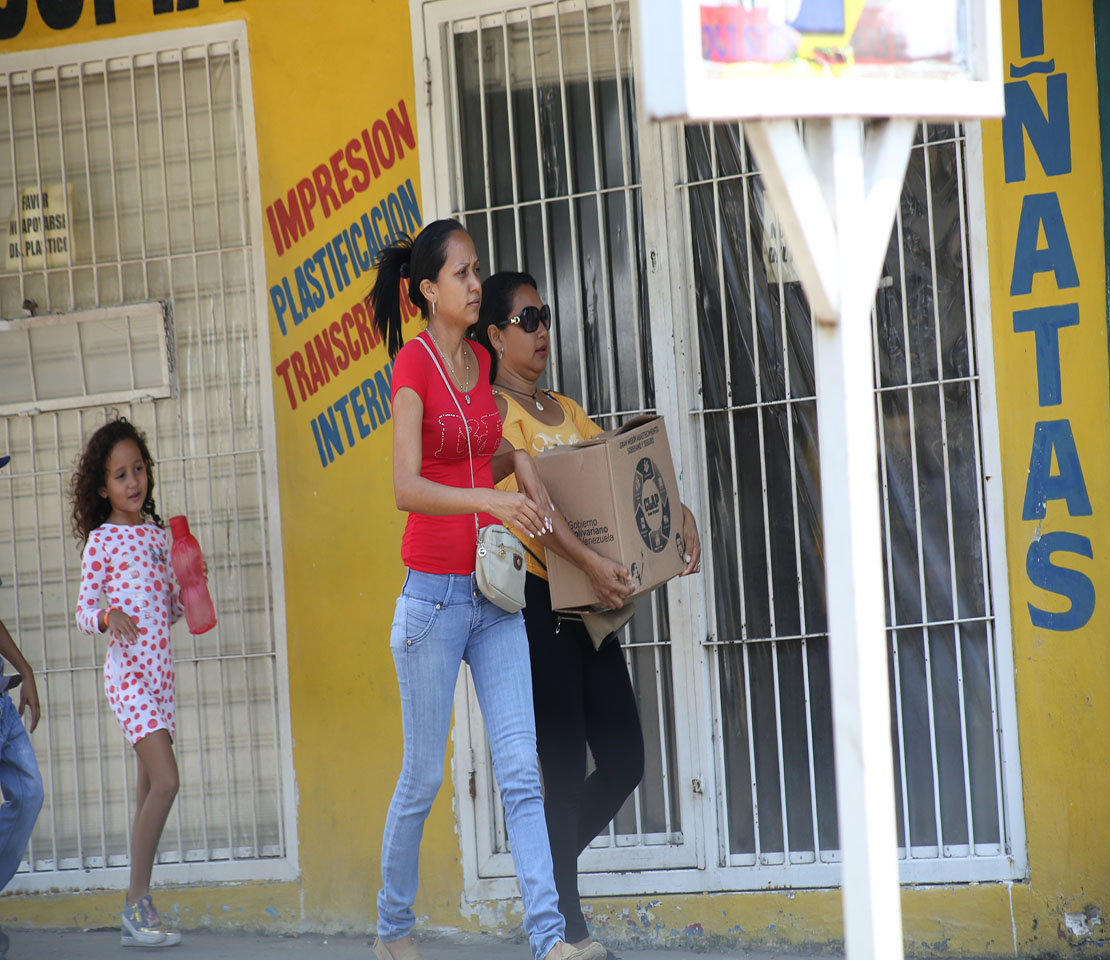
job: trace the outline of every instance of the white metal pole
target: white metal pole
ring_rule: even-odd
[[[767,120],[747,122],[745,130],[813,312],[825,575],[846,952],[849,960],[900,960],[904,956],[898,879],[889,693],[870,312],[900,193],[916,123],[905,118],[866,122],[857,116],[805,121],[804,142],[795,120]]]
[[[828,197],[836,230],[839,315],[814,317],[817,400],[833,719],[846,954],[849,960],[899,960],[904,956],[898,880],[887,652],[878,489],[876,412],[874,404],[870,315],[876,279],[873,261],[860,253],[869,246],[868,219],[861,215],[867,198],[862,119],[834,118],[827,129],[831,159],[832,196]]]

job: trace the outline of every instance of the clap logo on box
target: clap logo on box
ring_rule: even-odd
[[[643,541],[653,552],[658,553],[665,549],[669,540],[671,522],[669,500],[665,484],[658,468],[649,457],[643,457],[637,465],[633,477],[633,498],[637,528]]]

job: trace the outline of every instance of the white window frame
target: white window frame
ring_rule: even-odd
[[[1011,878],[1027,879],[1029,870],[1018,730],[1018,719],[1013,648],[1012,605],[1009,584],[997,387],[995,368],[982,139],[982,122],[967,123],[966,146],[969,263],[972,276],[981,280],[972,284],[972,306],[978,356],[980,420],[988,567],[995,604],[996,669],[999,703],[1004,825],[1010,844]]]
[[[485,853],[495,847],[501,824],[496,810],[477,807],[494,795],[495,784],[484,736],[479,707],[466,671],[461,672],[456,690],[453,765],[453,780],[465,882],[464,895],[469,900],[506,899],[519,896],[509,853]],[[614,883],[636,893],[643,884],[636,878],[656,868],[671,877],[686,873],[691,889],[696,889],[700,866],[697,853],[701,849],[698,781],[693,769],[696,742],[700,734],[692,720],[676,718],[675,775],[681,787],[676,791],[682,828],[659,843],[650,842],[639,847],[618,846],[619,863],[612,864],[613,850],[602,848],[585,850],[580,859],[580,888],[585,896],[614,890]],[[425,55],[425,43],[439,37],[436,12],[449,7],[451,20],[501,18],[487,0],[463,0],[459,2],[409,0],[417,78],[424,67],[428,95],[418,99],[417,118],[418,139],[426,146],[420,153],[423,207],[431,218],[450,215],[452,192],[461,193],[461,174],[454,170],[448,145],[454,142],[451,127],[455,111],[433,110],[434,91],[443,90],[450,58],[437,48],[434,56]],[[610,8],[613,0],[559,0],[562,11],[577,13],[587,8]],[[674,670],[671,662],[676,684],[685,682],[686,670]],[[536,5],[540,15],[555,4],[543,3]],[[427,147],[431,142],[445,145],[441,152]],[[649,130],[645,122],[638,122],[638,130]],[[670,623],[673,631],[676,614],[672,609]],[[641,165],[645,144],[640,137]]]
[[[966,124],[967,252],[971,275],[983,281],[970,284],[979,388],[979,421],[984,489],[983,498],[987,566],[993,607],[995,660],[1002,818],[1000,826],[1007,849],[994,856],[965,856],[942,853],[934,857],[903,856],[899,861],[899,877],[902,884],[1002,882],[1028,878],[1028,863],[1021,778],[1000,458],[1000,442],[994,369],[980,122]],[[644,228],[646,250],[666,249],[660,273],[670,272],[670,295],[661,311],[655,306],[667,292],[651,290],[658,412],[690,428],[674,431],[683,447],[680,455],[697,472],[692,499],[704,517],[709,506],[702,498],[700,429],[689,413],[698,385],[697,347],[691,341],[690,327],[695,324],[692,251],[684,199],[666,187],[681,182],[679,158],[683,149],[684,123],[672,122],[657,125],[665,144],[661,188],[666,206],[665,219],[648,210],[645,170]],[[822,851],[822,862],[781,864],[763,862],[742,866],[725,866],[726,852],[720,848],[705,853],[708,860],[715,854],[719,865],[705,870],[704,890],[755,890],[771,888],[834,887],[840,884],[839,851]],[[704,836],[719,836],[718,825],[724,816],[724,787],[718,783],[719,762],[708,753],[717,741],[702,741],[705,792],[716,799],[717,810],[705,804]],[[702,712],[711,713],[714,670],[712,644],[701,642],[696,656]],[[692,605],[699,612],[698,636],[706,638],[711,591],[699,585]],[[668,387],[672,369],[675,389]],[[689,591],[696,585],[678,582]],[[709,716],[710,730],[718,722]]]
[[[719,737],[712,696],[713,648],[707,642],[709,593],[697,578],[683,578],[667,585],[673,655],[675,713],[685,712],[690,750],[681,767],[684,835],[695,847],[696,866],[671,869],[646,866],[635,872],[579,872],[582,895],[599,896],[834,887],[840,883],[839,856],[820,862],[729,866],[719,844],[722,795],[714,753]],[[1017,727],[1017,718],[990,313],[980,124],[967,123],[968,258],[972,275],[982,281],[971,284],[979,384],[980,440],[983,455],[985,528],[993,610],[1003,815],[1002,830],[1009,848],[1000,856],[900,860],[900,882],[956,884],[1016,880],[1028,875]],[[689,218],[676,189],[684,128],[681,122],[649,124],[642,106],[640,44],[633,45],[645,249],[657,411],[678,428],[669,431],[684,501],[705,517],[699,432],[690,412],[697,382],[697,358],[688,333],[694,316],[688,240]],[[440,100],[448,88],[448,61],[431,47],[433,11],[450,10],[450,19],[514,10],[514,3],[485,0],[410,0],[414,67],[418,90],[422,82],[426,93],[418,98],[417,121],[425,221],[447,215],[452,208],[454,131]],[[464,871],[464,898],[469,901],[510,898],[518,894],[514,877],[489,878],[478,854],[489,835],[475,820],[471,790],[480,795],[492,771],[471,782],[470,770],[482,770],[474,733],[476,705],[461,678],[456,698],[453,763],[456,811]],[[581,7],[583,0],[561,0],[560,8]],[[589,4],[609,5],[609,0],[584,0]]]
[[[120,322],[153,325],[157,329],[161,380],[153,386],[95,394],[76,392],[66,396],[46,399],[33,397],[21,402],[0,404],[0,416],[28,414],[93,406],[101,406],[170,397],[172,393],[172,326],[167,306],[161,303],[141,303],[120,307],[116,306],[59,314],[0,320],[0,353],[4,353],[21,332],[48,327],[68,327],[72,329],[74,341],[80,350],[82,325],[89,324]],[[39,381],[36,370],[38,359],[28,341],[25,345],[33,388]],[[131,354],[129,333],[127,363],[134,373],[135,359]],[[82,389],[85,385],[83,378],[78,387]]]
[[[106,70],[133,61],[138,65],[151,65],[162,51],[181,50],[183,58],[204,57],[206,49],[218,44],[237,45],[244,162],[243,184],[248,196],[248,213],[251,247],[250,270],[258,328],[257,360],[263,375],[259,385],[263,461],[266,473],[265,498],[267,505],[271,595],[274,599],[273,628],[277,724],[280,741],[281,827],[285,850],[284,856],[244,860],[209,860],[201,862],[157,862],[156,877],[160,883],[176,884],[254,881],[292,881],[300,876],[296,782],[293,760],[282,535],[277,455],[277,437],[272,385],[264,376],[271,366],[271,355],[259,160],[250,56],[246,21],[236,20],[198,27],[164,31],[6,55],[4,71],[14,74],[25,70],[32,80],[37,70],[59,71],[62,76],[73,76],[74,64],[100,60]],[[95,869],[82,868],[16,873],[6,889],[14,893],[46,892],[59,890],[125,889],[129,881],[129,867],[110,865]]]

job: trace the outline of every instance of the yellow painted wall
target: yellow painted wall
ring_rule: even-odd
[[[1032,582],[1025,566],[1030,545],[1059,530],[1089,538],[1094,558],[1056,553],[1054,562],[1081,572],[1097,587],[1106,581],[1108,528],[1106,485],[1110,429],[1100,166],[1090,0],[1060,0],[1045,11],[1043,57],[1020,57],[1016,3],[1004,3],[1006,64],[1053,58],[1055,74],[1067,73],[1071,168],[1049,177],[1030,148],[1023,181],[1005,182],[1001,123],[983,126],[987,221],[1009,575],[1029,863],[1028,882],[904,889],[902,898],[907,947],[915,955],[1098,955],[1091,941],[1069,934],[1065,914],[1110,904],[1110,828],[1102,813],[1110,779],[1102,748],[1110,731],[1110,663],[1101,652],[1110,617],[1103,602],[1083,626],[1061,630],[1033,626],[1028,604],[1049,613],[1062,613],[1069,602]],[[402,574],[398,546],[403,520],[392,504],[389,424],[348,442],[341,398],[384,369],[387,358],[381,345],[302,397],[289,367],[295,410],[278,367],[298,351],[312,381],[305,343],[339,323],[365,291],[357,279],[296,325],[288,308],[284,335],[272,306],[269,315],[279,462],[286,621],[302,882],[177,890],[175,906],[185,925],[368,930],[373,922],[381,829],[400,758],[399,702],[386,638]],[[153,15],[150,4],[118,1],[115,22],[96,24],[91,2],[68,30],[47,29],[32,2],[24,29],[0,51],[26,50],[243,18],[247,22],[258,143],[268,286],[287,280],[296,294],[296,268],[409,180],[419,198],[417,155],[411,150],[327,218],[315,207],[315,227],[281,250],[265,212],[341,149],[404,104],[416,130],[407,1],[201,0],[196,10]],[[837,891],[713,894],[605,899],[591,904],[598,934],[668,941],[708,938],[768,945],[838,944],[842,934]],[[505,911],[460,908],[462,879],[449,786],[443,790],[426,828],[417,911],[431,925],[474,928]],[[1056,193],[1080,282],[1060,290],[1055,273],[1037,273],[1030,293],[1010,295],[1017,230],[1025,195]],[[1038,421],[1068,421],[1091,504],[1090,515],[1072,515],[1078,500],[1049,499],[1043,521],[1022,519],[1032,445]],[[1033,332],[1014,332],[1014,310],[1078,303],[1079,325],[1059,329],[1061,402],[1041,406]],[[0,900],[0,922],[81,924],[113,922],[115,894]],[[311,423],[331,410],[344,452],[317,439]],[[1028,82],[1043,105],[1046,75],[1037,72]]]
[[[1019,25],[1017,3],[1003,3],[1005,51],[1011,101],[1006,122],[1015,135],[1007,142],[1002,122],[984,124],[984,167],[995,358],[1020,740],[1030,867],[1030,897],[1038,927],[1018,931],[1030,952],[1055,949],[1060,932],[1071,941],[1062,913],[1110,905],[1110,827],[1102,800],[1110,790],[1110,765],[1090,748],[1110,735],[1110,662],[1104,652],[1110,617],[1105,595],[1110,544],[1110,503],[1106,497],[1110,463],[1110,423],[1103,201],[1091,0],[1062,0],[1044,5],[1043,36],[1032,18]],[[1038,428],[1057,437],[1043,518],[1025,507],[1030,487],[1040,489],[1044,475],[1033,454]],[[1022,133],[1018,120],[1034,114],[1024,85],[1053,126],[1046,138]],[[1040,333],[1043,352],[1038,365],[1036,333],[1014,331],[1062,315],[1071,310],[1078,324]],[[1011,79],[1010,65],[1040,64],[1051,71]],[[1063,574],[1040,565],[1046,542],[1059,548],[1050,563],[1076,572]],[[1056,366],[1050,340],[1058,350],[1059,394],[1052,390]],[[1023,216],[1028,227],[1027,242],[1018,235]],[[1052,614],[1071,612],[1051,621],[1030,608]],[[1069,123],[1061,111],[1065,84]],[[1050,211],[1042,225],[1032,211]],[[1024,144],[1024,176],[1017,162]],[[1038,307],[1051,312],[1014,315]],[[1088,616],[1086,593],[1095,598]]]

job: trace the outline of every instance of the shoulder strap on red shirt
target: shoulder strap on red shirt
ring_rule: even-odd
[[[472,484],[472,488],[476,486],[473,471],[473,459],[467,419],[442,366],[437,356],[422,335],[418,335],[415,339],[421,344],[431,357],[447,389],[449,395],[456,405],[462,419],[462,428],[467,440],[468,452]],[[476,533],[476,538],[479,534],[479,521],[477,513],[474,514]]]

